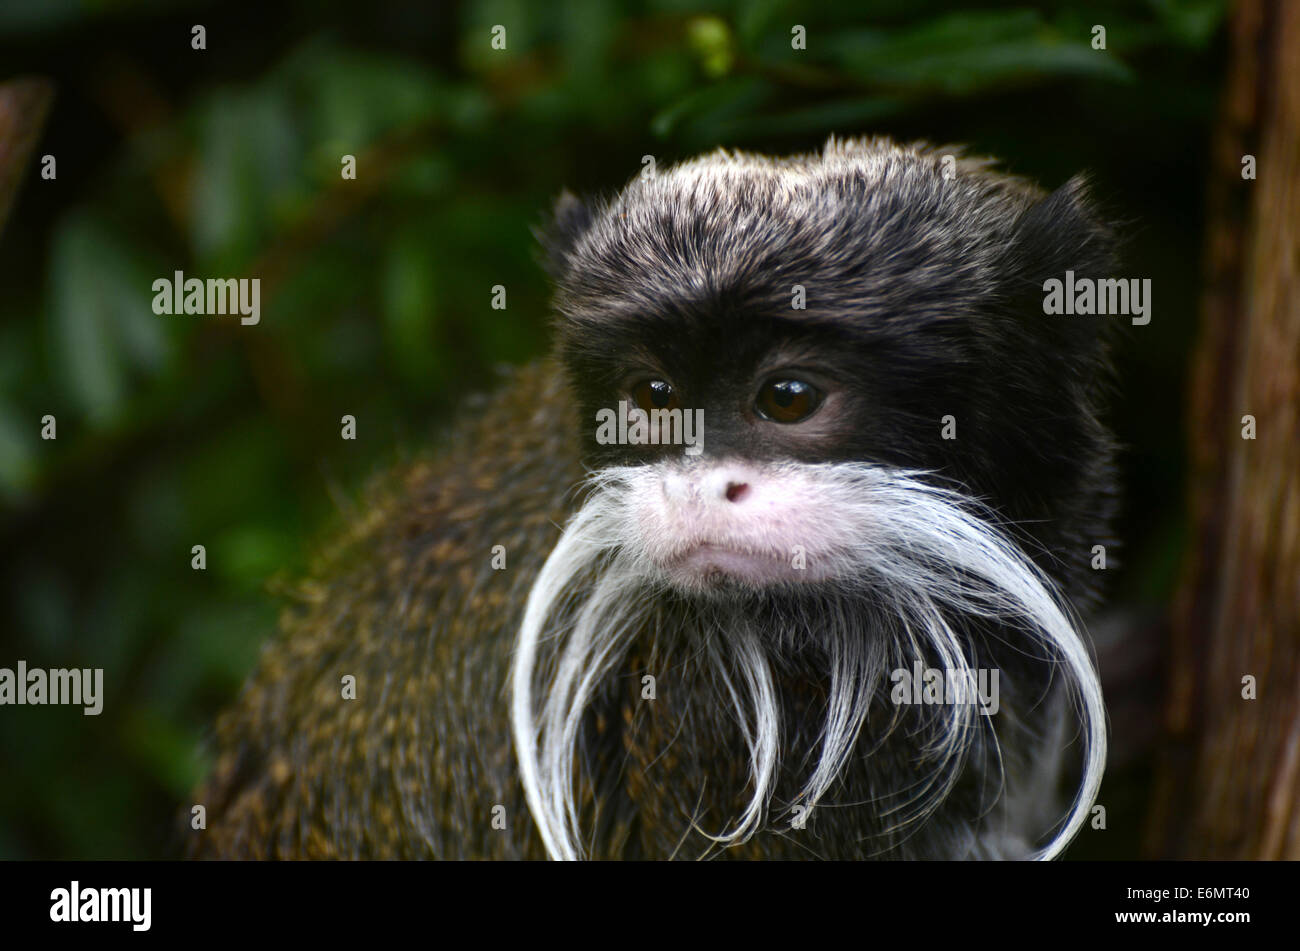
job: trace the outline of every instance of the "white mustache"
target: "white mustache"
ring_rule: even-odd
[[[816,501],[862,543],[834,551],[836,578],[819,586],[824,606],[802,618],[825,652],[830,688],[818,757],[795,802],[810,811],[834,783],[852,754],[875,693],[887,685],[887,670],[928,648],[942,668],[972,672],[965,641],[948,623],[954,615],[1014,623],[1046,651],[1045,661],[1065,673],[1082,726],[1084,757],[1082,778],[1072,805],[1047,846],[1027,857],[1046,860],[1058,855],[1085,823],[1100,786],[1106,751],[1105,716],[1100,685],[1073,614],[1044,574],[971,498],[921,482],[918,473],[864,464],[785,464],[765,470],[776,478],[783,472],[817,485]],[[604,469],[591,477],[588,501],[574,514],[533,585],[519,632],[511,678],[513,734],[522,786],[547,853],[554,859],[573,860],[585,857],[574,775],[584,713],[668,591],[666,579],[646,551],[635,520],[634,502],[657,492],[664,465]],[[710,638],[706,655],[741,728],[753,794],[727,828],[709,837],[722,846],[744,842],[764,827],[782,760],[780,702],[772,668],[780,637],[700,599],[699,611],[712,623],[728,625],[727,638]],[[934,770],[909,801],[893,807],[900,825],[923,820],[950,792],[981,722],[971,704],[949,705],[937,732],[920,750]]]

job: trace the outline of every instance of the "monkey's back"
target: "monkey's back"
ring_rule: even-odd
[[[208,828],[189,832],[191,856],[221,858],[476,858],[543,857],[516,775],[509,725],[508,673],[514,637],[528,590],[560,532],[571,490],[581,477],[572,418],[558,370],[548,362],[524,369],[491,398],[468,407],[440,453],[402,466],[379,479],[353,521],[296,590],[281,619],[281,635],[268,646],[239,700],[216,724],[216,768],[194,801],[207,810]],[[355,699],[343,699],[346,676],[355,677]],[[494,548],[506,567],[493,569]]]

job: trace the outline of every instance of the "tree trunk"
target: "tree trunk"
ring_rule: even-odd
[[[1167,744],[1159,765],[1146,851],[1153,857],[1224,859],[1300,859],[1300,2],[1255,0],[1238,4],[1233,16],[1226,96],[1214,145],[1206,249],[1207,277],[1200,339],[1193,359],[1189,405],[1191,544],[1172,614],[1170,692],[1166,705]],[[1257,158],[1257,180],[1242,179],[1245,155]],[[1256,439],[1243,438],[1245,416],[1254,417]],[[1255,699],[1247,699],[1246,677],[1255,678]]]
[[[0,83],[0,233],[3,228],[43,126],[53,94],[52,84],[45,79],[28,77]]]

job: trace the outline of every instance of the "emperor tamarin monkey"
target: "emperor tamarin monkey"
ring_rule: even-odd
[[[562,195],[543,241],[555,286],[556,360],[520,371],[492,398],[465,407],[442,452],[388,475],[300,593],[237,705],[219,721],[216,772],[195,801],[208,809],[208,828],[191,833],[195,855],[258,857],[547,857],[1018,858],[1056,856],[1083,825],[1099,786],[1105,751],[1104,707],[1080,618],[1096,601],[1089,562],[1113,512],[1112,442],[1098,415],[1108,382],[1104,319],[1044,315],[1045,279],[1106,274],[1112,241],[1075,180],[1050,195],[951,150],[832,138],[822,153],[780,159],[720,151],[632,181],[612,199],[587,203]],[[1057,797],[1064,768],[1080,777],[1071,796]],[[687,446],[682,424],[702,420]]]

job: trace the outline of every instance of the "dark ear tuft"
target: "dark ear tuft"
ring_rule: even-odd
[[[1013,242],[1013,271],[1039,288],[1047,278],[1063,277],[1065,270],[1073,270],[1077,276],[1097,277],[1108,276],[1116,261],[1114,236],[1089,199],[1087,179],[1080,174],[1026,210],[1017,222]]]
[[[1077,176],[1027,208],[1016,222],[1006,261],[1006,296],[1011,309],[1031,329],[1045,348],[1075,354],[1075,366],[1083,367],[1103,358],[1115,321],[1106,317],[1075,318],[1044,315],[1045,283],[1048,279],[1064,280],[1068,270],[1077,278],[1101,279],[1119,277],[1116,235],[1090,197],[1086,177]]]
[[[567,270],[569,256],[575,244],[590,225],[593,217],[592,210],[581,200],[566,189],[561,191],[554,204],[552,214],[543,227],[534,230],[542,247],[544,268],[553,279],[559,279]]]

